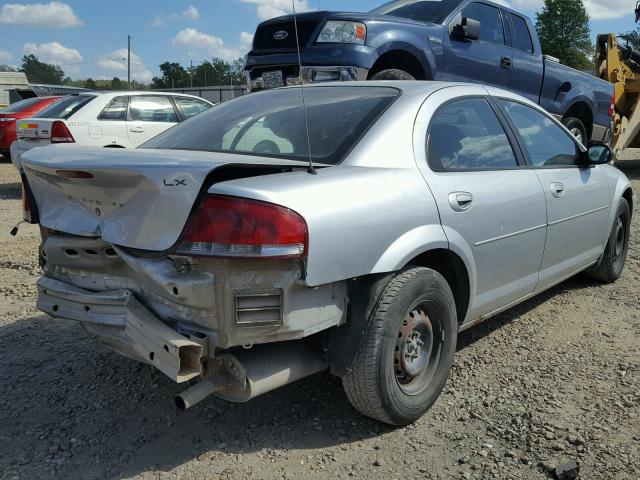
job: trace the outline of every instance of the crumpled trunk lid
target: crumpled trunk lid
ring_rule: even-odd
[[[266,165],[285,162],[232,154],[184,151],[81,148],[76,146],[55,146],[31,150],[23,156],[23,167],[38,209],[40,224],[45,227],[70,234],[101,238],[109,243],[131,248],[155,251],[167,250],[177,242],[208,175],[220,166],[231,163]]]

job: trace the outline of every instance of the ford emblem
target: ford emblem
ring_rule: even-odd
[[[288,33],[287,31],[281,30],[274,33],[273,38],[276,40],[283,40],[287,38],[289,34]]]

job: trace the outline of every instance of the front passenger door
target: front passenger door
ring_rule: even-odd
[[[604,173],[597,167],[582,164],[580,156],[580,148],[572,136],[539,110],[527,105],[507,99],[499,99],[499,103],[517,131],[528,161],[540,180],[545,193],[547,205],[547,237],[544,255],[541,267],[539,288],[544,288],[559,282],[596,262],[602,254],[606,245],[609,219],[609,190]]]

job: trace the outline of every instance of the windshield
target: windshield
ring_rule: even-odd
[[[308,161],[309,143],[313,162],[328,164],[337,164],[400,93],[397,89],[388,87],[312,87],[304,90],[309,128],[309,142],[306,135],[305,120],[300,88],[281,89],[248,95],[212,108],[170,129],[144,144],[139,148],[190,150],[245,154]]]
[[[97,97],[90,95],[73,95],[64,98],[38,113],[38,117],[43,118],[68,119],[85,105]]]
[[[429,22],[441,24],[446,18],[461,2],[461,0],[397,0],[386,3],[370,12],[372,13],[400,17],[422,22]]]

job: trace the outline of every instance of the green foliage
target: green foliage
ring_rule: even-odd
[[[228,62],[219,58],[215,58],[210,61],[206,60],[199,64],[192,67],[185,68],[178,63],[165,62],[159,66],[162,73],[162,77],[154,77],[152,81],[152,88],[187,88],[191,86],[196,87],[219,85],[242,84],[244,76],[244,71],[245,59],[241,58],[232,62]]]
[[[559,58],[562,63],[580,70],[593,70],[593,64],[591,60],[594,53],[594,48],[590,39],[589,16],[582,0],[545,0],[543,8],[536,16],[536,27],[542,48],[543,53]]]
[[[97,87],[97,85],[95,81],[91,78],[87,78],[85,82],[84,83],[84,88],[95,90]]]
[[[30,83],[43,84],[49,84],[58,85],[62,84],[65,76],[64,71],[59,66],[42,62],[33,54],[23,56],[20,71],[25,73]]]

